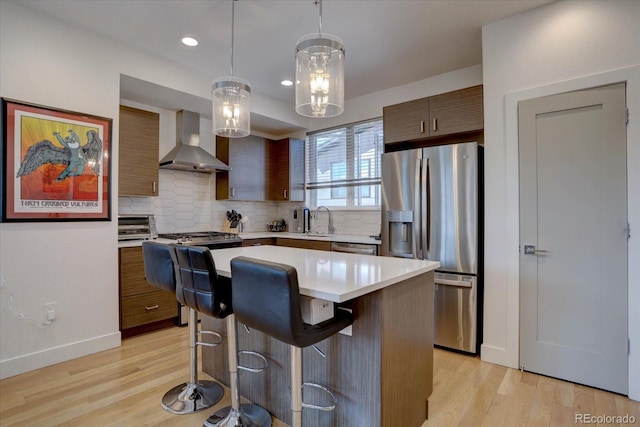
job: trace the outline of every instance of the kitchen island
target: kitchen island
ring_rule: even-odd
[[[326,385],[336,394],[338,401],[335,411],[328,412],[306,409],[302,412],[304,426],[420,426],[428,415],[428,399],[433,389],[433,315],[434,271],[440,263],[399,258],[381,257],[271,246],[257,246],[211,250],[219,276],[231,277],[230,261],[239,255],[292,265],[297,269],[301,295],[330,301],[353,311],[355,319],[350,331],[332,336],[317,345],[326,358],[310,346],[303,351],[304,381]],[[240,372],[240,395],[264,407],[286,423],[290,423],[289,354],[286,345],[255,330],[248,331],[242,325],[238,329],[238,349],[261,352],[270,362],[270,366],[261,374]],[[226,339],[221,346],[203,349],[203,367],[206,372],[228,386],[228,368],[226,358]],[[226,333],[225,321],[204,317],[203,328]],[[324,403],[322,395],[316,395],[313,389],[305,389],[305,401]],[[252,361],[241,356],[240,364],[251,365]]]

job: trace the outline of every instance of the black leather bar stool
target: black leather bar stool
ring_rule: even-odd
[[[331,319],[316,325],[305,324],[302,319],[297,271],[291,266],[245,257],[237,257],[231,261],[233,294],[232,299],[237,320],[289,345],[291,361],[291,393],[292,427],[302,426],[302,408],[310,408],[324,410],[334,410],[336,401],[335,396],[325,387],[312,383],[302,383],[302,348],[313,345],[335,334],[353,323],[353,314],[343,310],[336,310],[335,316]],[[302,401],[302,386],[309,386],[322,389],[330,395],[334,404],[330,406],[322,406],[309,404]]]
[[[198,334],[209,331],[198,331],[197,322],[197,316],[196,311],[189,309],[190,363],[190,377],[189,382],[178,385],[169,390],[163,397],[161,403],[163,408],[167,411],[174,414],[187,414],[196,412],[212,406],[222,398],[224,391],[220,385],[211,381],[198,381],[197,374],[198,367],[197,354]],[[147,281],[152,285],[163,290],[176,294],[176,273],[173,258],[173,248],[169,245],[151,241],[144,241],[142,245],[145,275]]]
[[[206,247],[171,245],[177,274],[176,293],[178,300],[193,310],[220,319],[226,318],[227,324],[227,340],[229,360],[231,401],[232,405],[217,412],[208,419],[203,425],[257,427],[269,427],[271,423],[271,415],[263,408],[257,405],[249,404],[240,404],[238,386],[238,368],[256,372],[260,372],[268,366],[267,360],[260,354],[253,352],[244,352],[261,358],[265,365],[259,369],[238,367],[238,359],[236,323],[232,308],[232,287],[229,279],[218,276],[210,250]]]
[[[208,408],[214,405],[222,399],[224,391],[221,385],[213,381],[198,380],[198,368],[197,345],[216,346],[221,343],[222,337],[217,332],[199,330],[197,311],[193,308],[201,306],[186,303],[184,294],[189,294],[190,281],[187,277],[186,292],[183,283],[184,277],[179,276],[176,263],[175,248],[179,245],[168,245],[149,241],[142,244],[146,279],[153,285],[162,289],[176,293],[176,299],[189,307],[189,320],[190,376],[188,382],[175,386],[162,397],[162,407],[167,411],[174,414],[187,414],[197,412]],[[203,292],[199,301],[204,308],[200,310],[208,314],[215,310],[219,311],[224,304]],[[198,341],[199,336],[206,334],[217,337],[217,342],[211,343]],[[230,294],[226,297],[230,301]]]

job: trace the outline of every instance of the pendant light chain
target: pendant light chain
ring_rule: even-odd
[[[233,76],[234,53],[234,37],[235,15],[235,2],[238,0],[232,0],[232,15],[231,36],[231,58],[230,71],[230,75]]]
[[[318,33],[321,38],[322,30],[322,0],[314,0],[314,3],[318,6],[319,10],[319,31]]]

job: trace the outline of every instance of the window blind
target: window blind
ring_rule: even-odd
[[[383,151],[383,127],[381,118],[370,120],[351,124],[340,127],[310,133],[307,135],[306,180],[307,201],[311,207],[323,206],[380,206],[380,157]]]

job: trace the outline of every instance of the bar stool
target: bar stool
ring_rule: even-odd
[[[292,427],[302,426],[302,408],[310,408],[328,411],[335,409],[336,398],[326,387],[312,383],[303,383],[302,374],[302,348],[313,345],[335,334],[353,323],[353,314],[343,310],[336,310],[335,316],[331,319],[316,325],[305,324],[302,319],[297,272],[295,268],[290,266],[246,257],[236,257],[231,262],[233,294],[232,300],[237,320],[289,345],[291,361],[291,396]],[[308,404],[302,401],[302,389],[305,385],[326,391],[333,401],[333,405],[325,406]]]
[[[189,382],[178,385],[169,390],[163,397],[161,402],[163,409],[174,414],[189,414],[205,409],[215,404],[222,398],[224,391],[220,385],[211,381],[198,381],[197,374],[198,365],[197,356],[197,344],[204,344],[197,341],[198,334],[205,333],[211,333],[221,338],[219,334],[206,331],[198,331],[197,324],[197,314],[195,310],[189,309],[189,317],[190,377]],[[172,254],[173,250],[170,245],[145,240],[142,245],[145,276],[147,281],[155,287],[176,294],[176,273]]]
[[[227,326],[227,342],[229,359],[231,406],[218,411],[207,420],[204,425],[256,427],[271,427],[271,415],[262,407],[252,404],[244,404],[240,405],[238,385],[238,368],[254,372],[262,372],[268,365],[268,360],[256,352],[246,351],[239,352],[260,357],[265,365],[258,368],[248,368],[238,366],[237,338],[236,323],[232,308],[232,288],[229,279],[218,276],[213,258],[209,249],[204,247],[172,245],[177,277],[176,293],[179,301],[193,309],[219,319],[226,318]]]
[[[182,276],[178,275],[174,249],[180,245],[168,245],[149,241],[142,244],[146,278],[152,285],[164,290],[175,292],[177,300],[188,306],[189,312],[188,324],[189,330],[190,365],[190,376],[188,382],[175,386],[163,396],[161,404],[164,409],[173,414],[189,414],[206,409],[214,405],[222,399],[224,391],[221,385],[213,381],[199,380],[197,374],[198,368],[197,345],[214,347],[221,343],[222,338],[218,332],[198,330],[198,311],[211,315],[224,313],[224,307],[230,304],[230,290],[225,294],[214,296],[211,289],[214,284],[204,281],[200,281],[201,291],[195,301],[190,290],[193,282],[188,276]],[[199,336],[204,334],[215,336],[218,341],[211,343],[198,341]],[[217,275],[211,278],[214,283],[217,279]],[[228,282],[226,287],[230,288]]]

